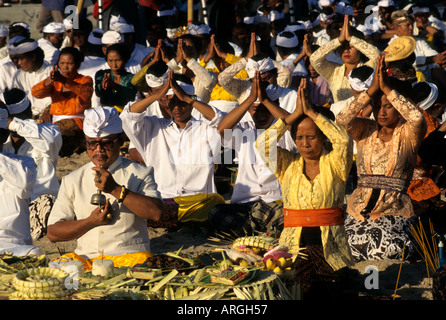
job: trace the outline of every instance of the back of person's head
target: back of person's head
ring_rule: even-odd
[[[107,59],[109,53],[113,51],[118,53],[123,61],[126,63],[130,60],[131,54],[127,46],[121,43],[115,43],[117,44],[113,44],[107,47],[105,55]]]
[[[174,73],[174,79],[175,81],[179,81],[185,83],[189,85],[193,85],[193,83],[191,79],[185,75],[184,74]]]
[[[21,36],[26,38],[30,38],[31,35],[29,26],[27,23],[21,22],[14,22],[9,25],[9,39],[11,39],[16,36]]]
[[[7,107],[8,113],[10,117],[16,117],[22,119],[32,119],[32,114],[31,103],[27,97],[26,92],[20,89],[16,88],[11,88],[13,89],[8,89],[3,92],[4,103]]]
[[[363,82],[367,80],[374,72],[374,69],[366,65],[362,65],[352,70],[350,75],[352,78],[356,78],[362,81]]]
[[[155,77],[159,77],[163,76],[166,72],[168,68],[167,64],[163,61],[158,61],[148,67],[146,73],[147,74],[151,74],[155,76]]]
[[[63,55],[70,55],[72,56],[76,66],[79,68],[81,64],[84,60],[84,56],[82,52],[79,50],[73,47],[64,47],[64,48],[60,50],[59,58]]]
[[[177,39],[189,40],[191,41],[197,53],[201,52],[203,45],[202,40],[198,37],[194,35],[190,34],[185,34],[180,37]],[[176,53],[176,49],[178,42],[176,42],[175,47],[175,51]],[[184,46],[184,42],[183,40],[183,44]]]

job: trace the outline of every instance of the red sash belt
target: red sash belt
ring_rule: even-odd
[[[343,209],[338,207],[333,208],[315,209],[283,209],[284,217],[284,227],[314,227],[321,226],[340,225],[344,224],[343,212],[344,213]]]

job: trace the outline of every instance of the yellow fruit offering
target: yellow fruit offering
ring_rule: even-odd
[[[265,265],[268,270],[273,271],[276,266],[276,263],[274,259],[271,258],[266,261]]]
[[[278,266],[274,268],[273,271],[273,272],[278,273],[282,273],[282,269]]]

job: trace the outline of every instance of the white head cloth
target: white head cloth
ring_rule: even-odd
[[[319,6],[323,7],[324,6],[329,6],[334,3],[334,0],[319,0],[318,2]]]
[[[198,25],[190,24],[188,28],[188,33],[194,35],[206,34],[210,34],[211,29],[208,25],[204,24]]]
[[[277,20],[284,19],[285,17],[284,13],[274,10],[269,13],[269,19],[272,23],[273,22]]]
[[[130,33],[134,33],[135,31],[133,25],[121,22],[116,22],[111,24],[110,25],[110,30],[116,31],[117,32],[121,34]]]
[[[0,100],[4,102],[10,114],[18,114],[26,110],[30,103],[30,101],[27,95],[25,94],[24,98],[20,101],[14,102],[16,103],[11,103],[7,104],[4,97],[4,93],[1,93],[0,96]]]
[[[14,39],[16,40],[14,41],[9,41],[8,46],[9,55],[10,54],[21,54],[35,50],[38,46],[38,42],[33,39],[29,39],[32,41],[28,41],[18,44],[18,43],[24,39],[17,39],[14,38],[20,38],[15,36],[12,40]]]
[[[30,26],[27,23],[23,22],[16,22],[11,25],[13,26],[20,26],[24,28],[29,31],[30,30]]]
[[[171,8],[173,9],[162,10],[158,10],[157,13],[157,15],[158,17],[173,16],[177,11],[176,7]]]
[[[419,81],[421,82],[425,82],[430,86],[431,90],[428,96],[423,100],[418,103],[418,105],[421,109],[426,110],[432,106],[434,104],[438,97],[438,87],[434,84],[429,82],[423,81]],[[419,82],[416,82],[412,84],[413,88]]]
[[[73,27],[73,19],[71,19],[65,18],[63,21],[63,23],[65,27],[65,29],[72,29]]]
[[[194,95],[195,93],[195,89],[193,85],[186,83],[185,83],[181,81],[177,81],[177,84],[184,90],[186,94],[190,95]],[[170,88],[166,94],[167,95],[174,95],[174,92],[172,88]]]
[[[177,34],[176,33],[178,30],[178,28],[166,28],[166,34],[168,38],[173,39],[177,38]]]
[[[102,43],[102,36],[103,36],[105,32],[104,30],[100,28],[96,28],[90,33],[88,38],[88,42],[95,45],[101,45]]]
[[[9,29],[8,27],[4,25],[0,25],[0,37],[7,37],[9,33]]]
[[[289,48],[293,48],[298,46],[299,42],[297,37],[293,32],[293,37],[290,38],[283,36],[283,32],[281,32],[277,35],[276,40],[276,45],[282,47]]]
[[[243,22],[246,24],[253,24],[254,22],[254,18],[256,17],[252,16],[247,16],[243,18]]]
[[[109,26],[110,26],[115,23],[118,22],[122,23],[126,23],[126,20],[122,17],[120,15],[116,16],[117,15],[111,15],[109,22]]]
[[[380,0],[379,2],[378,0],[377,6],[380,7],[386,7],[395,6],[395,5],[394,1],[390,0]]]
[[[304,21],[300,20],[296,22],[298,22],[301,26],[302,24],[304,28],[306,30],[312,29],[313,27],[312,22],[309,20]]]
[[[149,87],[154,88],[161,86],[167,81],[169,72],[169,67],[164,74],[160,77],[158,77],[152,74],[146,74],[145,76],[146,82]]]
[[[52,22],[48,24],[44,26],[44,27],[42,30],[43,33],[63,33],[65,30],[65,25],[62,23],[54,22]]]
[[[430,11],[428,7],[413,7],[412,9],[412,13],[414,14],[419,13],[429,13]]]
[[[350,84],[351,87],[356,91],[364,91],[370,88],[371,84],[372,84],[375,72],[374,70],[371,75],[364,81],[360,80],[361,79],[350,77],[353,70],[349,73],[348,77]]]
[[[102,44],[114,44],[118,43],[123,42],[123,40],[122,35],[117,32],[118,31],[109,30],[108,31],[104,33],[101,40],[102,40]]]
[[[284,29],[283,31],[287,31],[294,32],[300,30],[305,30],[305,26],[302,24],[294,24],[290,25],[287,25]]]
[[[89,137],[103,137],[114,134],[118,134],[122,132],[122,122],[118,112],[115,108],[111,107],[101,107],[103,106],[85,110],[84,114],[85,118],[84,119],[83,130],[85,134]]]
[[[361,24],[356,26],[356,29],[361,32],[366,36],[370,36],[372,34],[370,30],[371,29],[369,29],[364,25]]]
[[[259,71],[261,74],[265,72],[269,71],[275,68],[276,68],[271,58],[267,57],[258,61],[256,61],[250,58],[247,62],[245,69],[250,79],[252,79],[255,75],[255,71]]]

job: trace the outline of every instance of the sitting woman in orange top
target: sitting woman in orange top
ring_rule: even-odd
[[[63,144],[59,154],[62,157],[71,155],[75,152],[80,153],[85,151],[83,140],[83,126],[84,110],[91,107],[91,99],[93,91],[93,80],[91,77],[82,75],[77,72],[83,60],[83,54],[78,50],[71,47],[67,47],[61,50],[58,63],[54,67],[49,77],[33,86],[32,91],[32,95],[39,99],[50,96],[52,100],[50,108],[44,111],[41,117],[41,122],[53,122],[60,128],[63,140]]]

